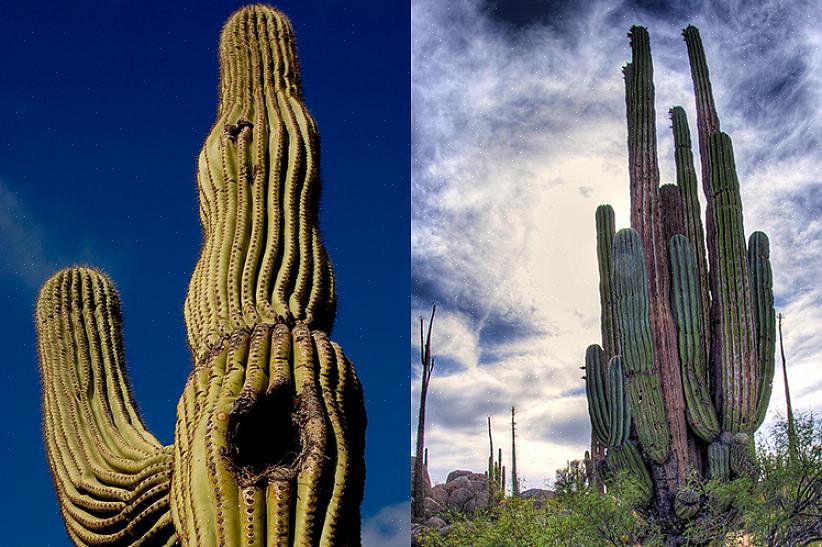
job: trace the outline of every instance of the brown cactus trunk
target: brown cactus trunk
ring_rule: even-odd
[[[631,211],[631,225],[642,238],[648,279],[649,313],[655,356],[655,365],[659,373],[665,410],[671,438],[669,459],[661,465],[652,464],[651,473],[656,487],[655,502],[661,514],[671,513],[671,499],[678,486],[686,480],[689,461],[685,405],[680,376],[675,327],[668,300],[669,284],[667,254],[660,221],[659,192],[659,175],[656,146],[653,71],[648,34],[644,28],[634,27],[631,32],[632,62],[625,70],[628,111]]]

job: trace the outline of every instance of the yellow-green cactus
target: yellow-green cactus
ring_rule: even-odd
[[[46,447],[68,533],[77,545],[294,546],[359,544],[359,508],[363,493],[365,412],[361,388],[352,364],[328,337],[335,311],[333,273],[320,239],[317,220],[319,191],[318,138],[315,123],[303,105],[296,52],[290,22],[276,9],[258,5],[240,9],[225,23],[220,42],[221,77],[219,114],[198,158],[198,182],[204,243],[185,301],[185,322],[195,364],[178,405],[174,445],[164,447],[144,428],[131,397],[123,358],[118,295],[106,275],[88,268],[70,268],[57,273],[44,286],[37,301],[37,325],[43,384]]]

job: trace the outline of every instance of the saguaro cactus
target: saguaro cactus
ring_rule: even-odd
[[[36,318],[43,383],[46,447],[68,533],[77,545],[167,545],[208,546],[359,545],[359,507],[363,494],[365,409],[360,385],[351,362],[328,336],[335,314],[333,273],[320,240],[317,219],[319,190],[318,136],[314,121],[304,107],[292,28],[284,15],[271,7],[256,5],[238,10],[226,23],[220,39],[221,80],[219,113],[198,159],[198,182],[204,245],[191,279],[184,309],[188,341],[195,363],[178,405],[174,445],[164,447],[144,428],[132,399],[123,361],[120,312],[116,290],[105,274],[88,268],[68,268],[49,278],[38,297]]]
[[[764,233],[753,233],[746,251],[740,194],[730,137],[719,131],[704,52],[697,29],[690,26],[684,31],[697,101],[697,111],[707,229],[703,230],[689,129],[684,109],[676,106],[670,111],[674,136],[677,184],[660,186],[656,152],[653,70],[648,33],[643,27],[631,28],[632,61],[623,69],[625,74],[631,206],[631,228],[614,232],[611,206],[600,206],[596,214],[603,344],[607,353],[624,364],[624,377],[605,366],[600,346],[590,346],[586,358],[586,382],[593,432],[608,448],[607,462],[620,469],[630,462],[634,476],[649,474],[653,502],[649,508],[673,535],[683,521],[700,515],[699,497],[687,485],[694,475],[725,480],[752,473],[752,439],[767,410],[774,368],[774,311],[768,240]],[[631,409],[636,442],[621,428],[619,408],[612,400],[625,382],[628,396],[625,405]],[[638,449],[632,461],[619,446],[618,441]]]

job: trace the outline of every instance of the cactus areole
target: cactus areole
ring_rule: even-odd
[[[220,41],[220,102],[217,117],[199,156],[197,176],[204,243],[189,285],[184,310],[188,341],[195,363],[178,405],[174,445],[164,447],[145,428],[137,412],[125,372],[118,296],[110,280],[98,270],[76,267],[60,271],[48,280],[38,296],[36,320],[43,385],[44,430],[48,457],[69,536],[77,545],[292,546],[360,544],[360,505],[363,493],[365,412],[361,388],[352,364],[337,344],[328,339],[335,315],[334,276],[320,239],[317,218],[319,191],[319,139],[315,123],[303,104],[299,70],[291,24],[278,10],[257,4],[237,10],[224,26]]]
[[[669,532],[672,541],[687,520],[701,517],[704,507],[687,482],[694,477],[726,481],[755,473],[752,435],[765,419],[774,371],[775,326],[769,244],[766,234],[754,231],[746,247],[740,191],[730,137],[720,132],[704,52],[698,30],[690,25],[684,31],[696,98],[697,124],[706,212],[703,230],[689,127],[683,107],[671,108],[677,182],[660,186],[656,147],[653,69],[648,32],[642,27],[631,28],[632,61],[624,67],[627,115],[631,210],[631,227],[614,232],[612,207],[603,204],[596,212],[597,251],[599,260],[602,344],[589,347],[586,356],[586,389],[593,433],[608,448],[607,465],[612,470],[626,470],[648,494],[648,508]]]

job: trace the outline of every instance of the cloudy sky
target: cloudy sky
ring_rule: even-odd
[[[495,441],[510,457],[510,405],[518,407],[518,466],[527,488],[542,487],[567,460],[580,457],[591,439],[580,367],[587,344],[599,342],[598,278],[595,251],[594,210],[600,202],[614,205],[618,227],[628,226],[628,183],[624,91],[621,68],[631,57],[626,33],[633,23],[648,26],[654,58],[661,181],[675,181],[668,108],[677,104],[685,107],[695,136],[694,102],[682,29],[691,22],[701,30],[722,127],[733,139],[744,204],[746,233],[761,229],[770,235],[777,307],[785,316],[785,343],[795,407],[822,410],[822,337],[818,335],[822,324],[822,156],[818,153],[822,131],[821,2],[678,2],[674,7],[655,2],[546,2],[531,0],[412,0],[412,268],[411,351],[413,415],[418,411],[419,319],[437,302],[433,341],[437,363],[430,390],[426,436],[432,479],[440,483],[453,468],[484,469],[487,461],[486,415],[493,416]],[[785,408],[781,376],[776,377],[770,415]]]

